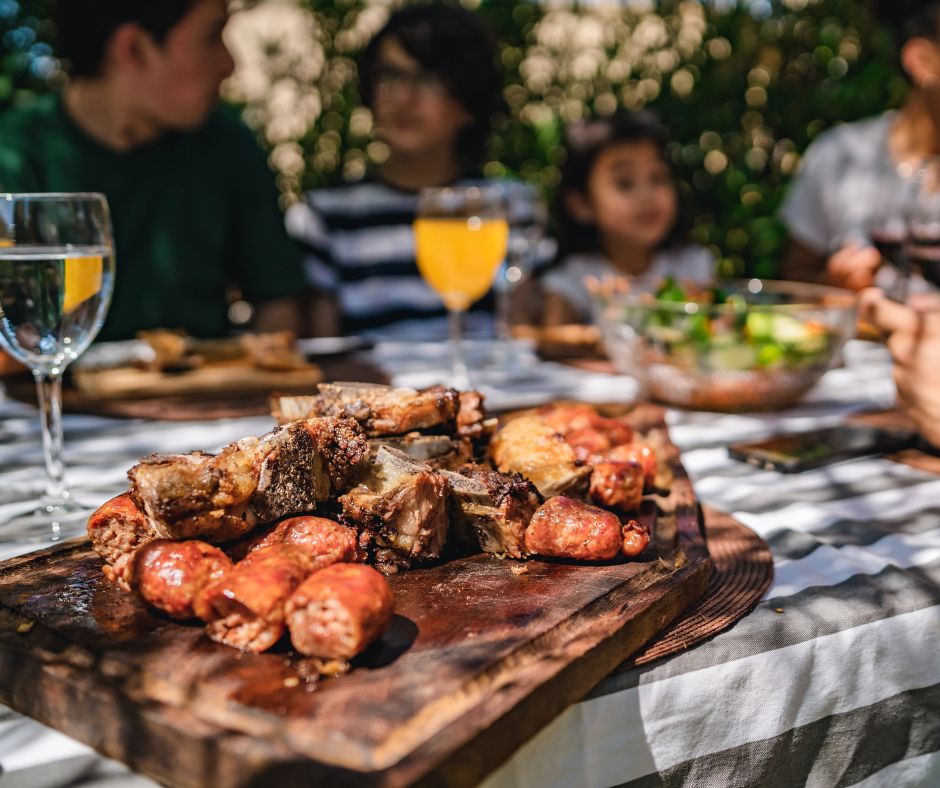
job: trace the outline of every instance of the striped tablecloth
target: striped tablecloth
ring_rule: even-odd
[[[631,785],[758,786],[940,786],[940,478],[884,459],[866,459],[788,477],[729,461],[725,444],[780,431],[810,430],[839,422],[850,411],[889,406],[893,399],[889,360],[880,348],[855,342],[846,350],[847,367],[830,372],[800,408],[762,417],[670,412],[671,430],[701,500],[735,515],[769,541],[775,557],[775,582],[754,612],[725,633],[679,656],[609,677],[522,748],[484,783],[485,788]],[[266,419],[171,425],[77,417],[67,420],[67,441],[72,483],[93,504],[121,488],[124,470],[139,456],[153,451],[215,446],[267,427]],[[10,785],[150,784],[77,744],[11,712],[0,713],[0,761]],[[0,413],[0,517],[37,495],[39,453],[33,411],[7,402]],[[567,389],[553,394],[603,400],[625,391],[622,379],[568,378]],[[498,394],[517,404],[525,396],[510,382]],[[410,369],[401,372],[400,381],[433,374]]]

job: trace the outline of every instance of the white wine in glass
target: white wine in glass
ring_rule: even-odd
[[[45,493],[37,510],[0,522],[0,538],[5,541],[35,541],[56,540],[82,532],[84,509],[73,502],[65,478],[61,408],[61,382],[65,368],[87,348],[101,328],[111,299],[114,281],[114,249],[109,210],[105,197],[99,193],[0,194],[0,347],[31,370],[37,385],[46,476]]]
[[[471,304],[486,294],[492,286],[495,274],[505,257],[509,232],[503,192],[496,187],[448,187],[422,190],[419,195],[417,215],[414,225],[417,266],[424,280],[441,298],[449,314],[453,362],[454,386],[467,389],[471,383],[461,347],[461,317]]]

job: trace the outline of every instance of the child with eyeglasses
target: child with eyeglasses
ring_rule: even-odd
[[[496,42],[477,17],[456,5],[419,5],[398,9],[367,46],[359,62],[361,98],[373,116],[375,137],[387,146],[388,158],[363,180],[343,186],[312,191],[288,211],[287,230],[303,244],[309,283],[317,295],[311,312],[313,333],[323,335],[371,333],[386,337],[433,338],[437,329],[446,332],[442,300],[422,281],[416,265],[412,225],[416,212],[418,191],[425,187],[481,185],[484,181],[479,171],[493,114],[501,107],[502,78],[497,66]],[[478,315],[470,314],[471,330]],[[477,304],[477,312],[489,305]]]
[[[706,285],[713,278],[714,258],[706,248],[688,243],[674,176],[667,156],[668,134],[655,115],[646,110],[572,124],[567,128],[566,145],[567,155],[557,196],[558,264],[542,278],[543,300],[543,321],[546,325],[591,322],[592,295],[587,284],[613,276],[658,278],[670,275],[678,279]]]

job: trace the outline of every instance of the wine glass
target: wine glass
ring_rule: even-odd
[[[911,212],[905,249],[905,253],[912,270],[919,274],[924,280],[935,288],[940,288],[940,158],[929,158],[920,163],[915,174],[916,193]]]
[[[515,296],[522,284],[527,281],[542,256],[549,256],[554,252],[553,243],[546,236],[548,221],[548,209],[541,191],[531,184],[512,182],[503,185],[507,203],[507,216],[509,228],[508,243],[506,259],[500,267],[494,282],[496,300],[495,329],[497,344],[497,365],[508,371],[517,364],[512,349],[512,330],[514,314]]]
[[[111,298],[114,280],[114,249],[109,209],[104,195],[94,193],[0,194],[0,347],[29,368],[36,379],[46,477],[45,492],[38,510],[5,521],[2,532],[7,541],[53,541],[79,532],[82,509],[73,502],[65,479],[61,409],[61,385],[64,369],[88,347],[103,323]]]
[[[463,313],[491,288],[496,271],[506,255],[509,230],[503,192],[497,187],[481,186],[422,189],[419,195],[414,230],[417,266],[424,280],[441,298],[448,311],[453,362],[454,385],[458,388],[470,388],[469,375],[461,344],[461,321]]]
[[[916,186],[914,178],[910,176],[911,165],[900,165],[897,170],[897,181],[890,186],[881,181],[872,181],[858,194],[859,202],[867,211],[865,231],[871,244],[878,250],[883,262],[893,274],[886,284],[887,297],[903,302],[906,298],[910,276],[910,264],[907,258],[905,246],[908,239],[909,228],[916,195]],[[904,173],[902,168],[909,172]]]

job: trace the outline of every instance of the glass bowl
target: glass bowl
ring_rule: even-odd
[[[800,399],[837,360],[845,341],[855,333],[857,296],[850,292],[826,286],[752,279],[719,283],[713,288],[684,291],[672,282],[633,280],[620,292],[606,291],[595,295],[595,316],[609,357],[618,371],[634,376],[640,383],[645,397],[683,408],[729,412],[774,410],[786,407]]]

